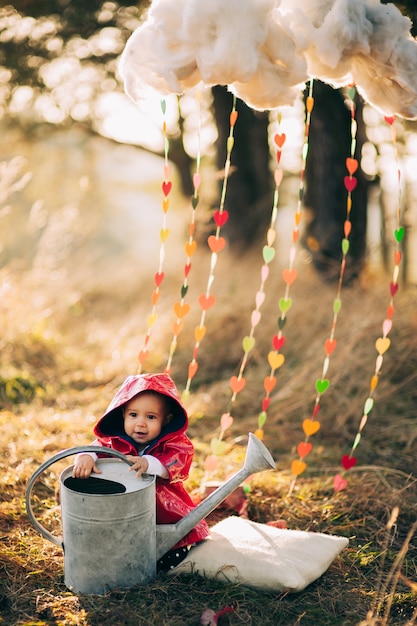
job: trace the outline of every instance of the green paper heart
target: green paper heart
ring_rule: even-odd
[[[181,296],[183,299],[186,295],[188,291],[188,285],[182,285],[181,290]]]
[[[374,400],[371,398],[367,398],[364,408],[364,414],[367,415],[370,413],[374,405]]]
[[[191,202],[193,209],[197,209],[196,208],[199,202],[199,197],[197,196],[192,196],[191,201]]]
[[[291,307],[292,303],[292,299],[290,298],[280,298],[279,303],[279,307],[282,313],[284,313],[288,312]]]
[[[358,446],[361,439],[361,434],[359,433],[357,433],[352,447],[352,451],[354,451],[357,447]]]
[[[351,100],[354,100],[356,92],[356,91],[355,87],[348,87],[347,92],[348,95]]]
[[[275,255],[275,249],[269,246],[265,245],[263,248],[263,258],[265,263],[268,264],[274,259]]]
[[[256,342],[254,337],[246,336],[245,336],[242,343],[243,349],[245,353],[249,353],[254,347]]]
[[[328,388],[330,383],[328,379],[318,379],[316,382],[316,391],[320,394],[324,393]]]
[[[394,233],[396,241],[399,243],[402,241],[405,233],[405,228],[403,227],[399,227],[401,228],[396,229]]]
[[[224,453],[226,449],[226,444],[225,442],[215,438],[213,438],[210,443],[211,450],[214,455],[216,456],[224,454]]]
[[[258,428],[261,429],[264,425],[266,421],[267,417],[267,413],[264,411],[263,411],[259,414],[258,419]]]
[[[349,248],[350,244],[348,239],[344,238],[342,240],[342,251],[344,256],[346,256],[349,250]]]
[[[165,115],[166,111],[166,101],[167,100],[163,99],[161,101],[161,109],[163,114]]]
[[[278,327],[281,331],[283,329],[286,323],[286,317],[280,317],[278,320],[277,325],[278,323]]]
[[[342,303],[340,299],[335,299],[333,303],[333,310],[335,314],[337,314],[339,313],[341,309]]]

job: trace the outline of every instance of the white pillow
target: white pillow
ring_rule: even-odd
[[[338,555],[348,544],[348,538],[317,533],[277,528],[231,515],[211,528],[210,536],[191,550],[187,556],[171,573],[197,573],[208,578],[243,584],[252,587],[274,591],[289,590],[293,592],[299,592],[323,574]]]

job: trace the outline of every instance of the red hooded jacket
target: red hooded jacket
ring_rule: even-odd
[[[169,479],[156,478],[156,519],[158,524],[176,523],[196,506],[182,484],[188,476],[194,453],[193,444],[187,436],[188,416],[172,379],[166,374],[154,374],[132,375],[127,378],[115,395],[104,414],[98,421],[94,428],[94,433],[102,446],[112,448],[127,455],[138,455],[135,443],[123,430],[123,406],[135,396],[144,391],[157,392],[167,397],[173,417],[168,424],[164,426],[159,436],[148,444],[139,454],[149,454],[155,457],[167,468]],[[202,520],[173,547],[178,547],[195,543],[207,537],[209,532],[206,522]]]

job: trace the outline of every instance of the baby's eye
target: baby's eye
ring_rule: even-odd
[[[156,415],[152,414],[148,414],[148,419],[152,420],[155,419],[156,419]]]
[[[133,411],[130,411],[128,414],[129,416],[134,418],[135,417],[137,416],[137,413]]]

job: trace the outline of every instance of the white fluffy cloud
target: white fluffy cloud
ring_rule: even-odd
[[[258,109],[270,109],[293,103],[309,78],[316,78],[337,87],[354,83],[364,99],[387,115],[395,114],[407,118],[417,118],[417,42],[410,34],[411,22],[392,4],[383,5],[377,0],[217,0],[153,0],[144,22],[131,36],[122,55],[120,69],[127,93],[135,101],[140,100],[144,85],[152,87],[162,94],[181,93],[203,81],[207,85],[225,85],[249,105]]]

